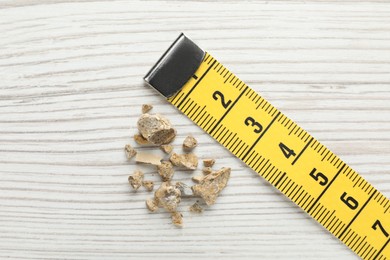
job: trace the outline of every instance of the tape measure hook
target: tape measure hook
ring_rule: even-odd
[[[205,55],[204,51],[182,33],[174,42],[145,76],[144,79],[147,83],[167,98],[173,95],[181,89],[184,85],[194,74],[199,67]]]

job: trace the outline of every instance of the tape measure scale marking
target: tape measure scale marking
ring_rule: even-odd
[[[220,143],[304,210],[355,252],[364,259],[373,259],[382,260],[390,257],[390,220],[389,215],[390,201],[332,152],[249,87],[209,54],[205,53],[195,71],[188,70],[189,79],[168,101],[175,106]],[[160,91],[158,86],[151,85]]]

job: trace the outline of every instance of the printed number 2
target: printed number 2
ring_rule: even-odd
[[[220,99],[221,101],[222,106],[226,109],[227,109],[229,105],[230,105],[232,101],[231,100],[227,100],[225,103],[225,98],[223,94],[219,91],[215,91],[212,96],[213,96],[213,99],[216,100]]]

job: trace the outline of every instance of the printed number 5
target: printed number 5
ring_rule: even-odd
[[[317,170],[315,167],[310,173],[309,175],[315,180],[320,182],[318,183],[322,186],[326,185],[328,182],[328,178],[321,172],[317,172]]]

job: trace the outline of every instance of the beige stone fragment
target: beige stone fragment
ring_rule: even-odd
[[[136,159],[135,157],[136,162],[141,163],[143,163],[155,165],[161,165],[162,156],[161,158],[160,156],[154,154],[148,153],[138,152],[136,155]]]
[[[223,168],[218,171],[213,172],[205,176],[200,183],[193,186],[192,187],[194,194],[203,198],[207,205],[211,205],[214,204],[218,196],[225,187],[229,179],[231,170],[230,168]]]
[[[164,161],[160,164],[162,165],[157,166],[157,170],[159,174],[164,182],[169,181],[171,180],[174,174],[174,171],[172,163],[169,161]]]
[[[152,143],[156,145],[167,144],[171,142],[176,136],[176,131],[172,127],[168,119],[158,114],[153,115],[147,114],[142,114],[137,123],[138,129],[141,135],[147,140]]]
[[[150,111],[153,107],[152,105],[148,104],[143,104],[142,107],[142,113],[144,114]]]
[[[181,191],[181,197],[193,197],[194,195],[192,190],[189,186],[182,182],[176,182],[175,186]]]
[[[125,151],[127,158],[127,159],[131,159],[133,157],[137,154],[137,152],[130,144],[126,144],[128,145],[125,145]]]
[[[138,189],[142,184],[144,176],[143,172],[136,170],[132,175],[128,177],[128,180],[130,184],[134,190],[138,190]]]
[[[205,176],[193,176],[192,179],[195,183],[200,183],[204,177]]]
[[[147,209],[151,212],[156,212],[158,209],[157,200],[156,202],[155,198],[150,198],[152,199],[147,199],[146,201],[146,205]]]
[[[195,170],[197,167],[198,163],[198,159],[196,155],[192,153],[186,154],[179,154],[173,153],[170,158],[170,162],[171,161],[173,165],[187,168],[188,169]]]
[[[142,183],[142,184],[146,189],[148,191],[153,191],[154,186],[154,182],[149,180],[144,180]]]
[[[173,212],[172,214],[171,212],[171,216],[172,222],[173,224],[178,227],[182,227],[183,225],[183,215],[181,213],[177,212]]]
[[[211,168],[212,167],[205,167],[202,169],[202,173],[205,175],[207,175],[213,172]]]
[[[155,195],[155,199],[158,201],[158,205],[164,208],[169,212],[175,212],[177,207],[181,200],[181,194],[180,190],[176,187],[170,184],[170,182],[163,182],[160,187],[156,190]]]
[[[178,166],[180,165],[180,162],[182,159],[181,155],[177,154],[178,153],[173,153],[170,157],[169,159],[173,165]]]
[[[186,137],[183,143],[183,149],[186,151],[190,151],[195,148],[197,144],[197,140],[192,136],[191,135]]]
[[[164,153],[169,154],[173,151],[173,146],[169,144],[165,144],[167,145],[161,145],[160,148]]]
[[[204,159],[203,162],[204,166],[207,167],[212,167],[215,163],[215,159]]]
[[[189,211],[190,209],[190,212],[198,213],[202,213],[203,211],[203,209],[198,202],[195,202],[194,204],[190,206]]]
[[[135,142],[140,145],[150,145],[153,143],[151,143],[147,140],[141,135],[139,134],[135,134],[134,137]]]

